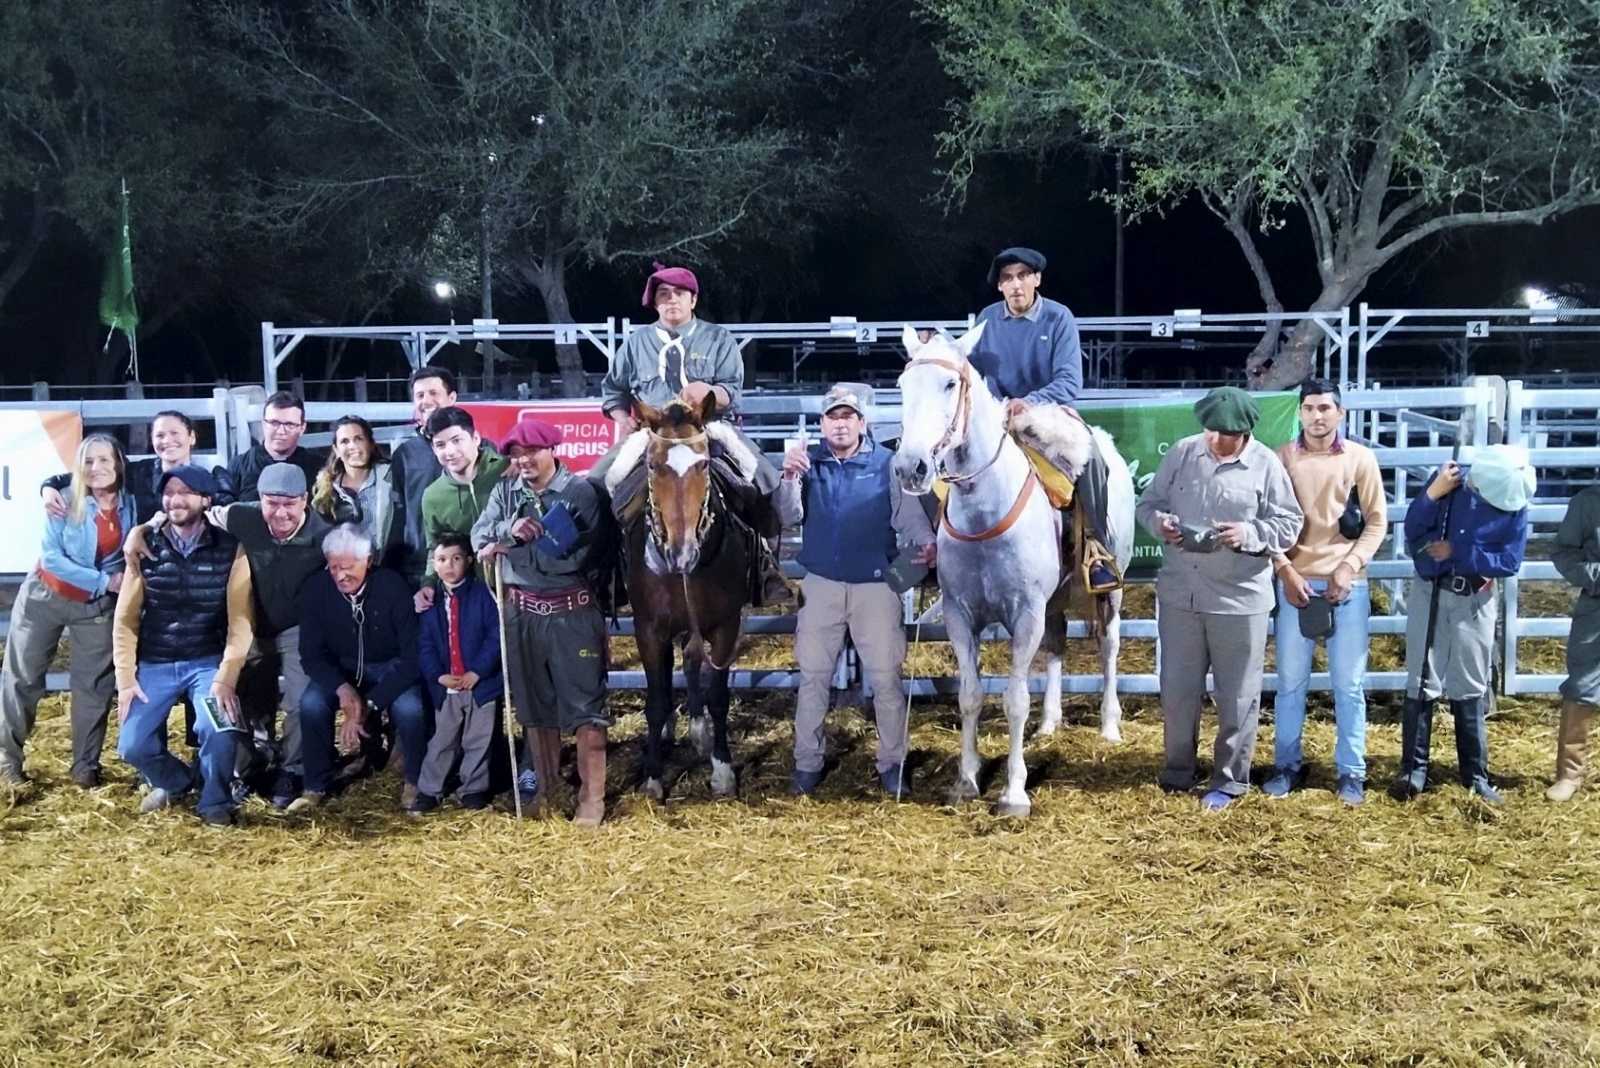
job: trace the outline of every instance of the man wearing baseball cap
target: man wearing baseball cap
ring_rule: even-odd
[[[234,537],[207,524],[203,513],[219,489],[210,471],[194,465],[178,465],[162,474],[158,490],[166,520],[149,557],[129,567],[119,597],[113,624],[113,659],[118,687],[119,755],[136,769],[150,789],[140,806],[145,814],[165,809],[199,785],[199,814],[208,824],[231,825],[235,818],[232,785],[238,705],[235,684],[253,638],[250,575],[245,555]],[[200,741],[198,767],[192,768],[170,752],[167,743],[167,716],[180,694],[188,694],[197,710],[196,730]]]
[[[801,564],[806,568],[795,638],[795,655],[802,679],[797,696],[792,787],[795,794],[810,795],[822,781],[826,754],[824,730],[832,672],[848,630],[873,691],[878,740],[877,768],[884,791],[897,799],[901,794],[906,741],[906,708],[900,679],[906,648],[900,597],[889,584],[891,564],[904,546],[922,567],[933,562],[936,546],[933,531],[919,501],[906,495],[889,471],[894,452],[876,443],[867,432],[871,390],[862,384],[838,383],[822,398],[822,441],[815,445],[796,444],[785,454],[782,481],[774,500],[785,525],[802,525]]]
[[[741,350],[727,329],[696,317],[701,284],[689,268],[657,265],[646,281],[642,303],[657,312],[655,324],[632,331],[611,364],[601,386],[602,410],[615,421],[620,441],[637,429],[639,405],[659,409],[676,399],[699,409],[711,398],[717,415],[728,419],[737,412],[745,372]],[[779,473],[756,444],[732,422],[725,423],[744,446],[755,472],[750,480],[758,492],[760,505],[740,518],[753,530],[776,534],[770,528],[771,497],[779,482]],[[761,577],[751,594],[754,604],[784,604],[793,599],[779,569],[773,548],[763,536],[755,539],[761,560]],[[613,486],[613,509],[621,515],[628,501],[635,498],[643,479],[626,477],[639,469],[613,471],[619,450],[613,450],[588,474],[597,484]]]
[[[1067,307],[1038,293],[1047,261],[1041,251],[1016,245],[1002,250],[992,259],[987,281],[1003,298],[983,309],[976,322],[984,332],[970,359],[996,397],[1006,400],[1008,415],[1014,417],[1031,407],[1048,404],[1072,407],[1083,389],[1082,353],[1075,318]],[[1121,588],[1107,527],[1107,468],[1096,449],[1075,482],[1073,507],[1083,511],[1087,537],[1098,543],[1099,551],[1089,553],[1088,590],[1097,594]]]
[[[558,427],[526,416],[514,426],[501,446],[515,476],[498,481],[472,528],[472,544],[492,585],[492,569],[499,566],[505,586],[502,624],[506,630],[507,659],[502,668],[537,782],[536,815],[553,813],[552,794],[558,788],[561,734],[573,735],[581,786],[573,823],[595,828],[603,820],[607,739],[610,718],[606,708],[607,636],[597,591],[609,573],[616,542],[613,520],[593,482],[572,472],[553,451],[563,438]]]
[[[1167,792],[1187,792],[1195,783],[1199,730],[1208,669],[1213,675],[1218,724],[1210,788],[1201,801],[1206,810],[1222,811],[1247,792],[1258,725],[1268,619],[1275,603],[1271,558],[1295,546],[1304,518],[1287,471],[1275,453],[1252,435],[1260,414],[1254,399],[1242,389],[1223,387],[1208,392],[1193,408],[1203,430],[1170,446],[1137,506],[1138,521],[1165,546],[1156,584],[1161,661],[1159,678],[1166,760],[1158,782]]]

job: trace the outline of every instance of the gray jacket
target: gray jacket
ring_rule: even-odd
[[[613,360],[601,385],[602,410],[608,415],[639,401],[659,409],[678,395],[682,384],[666,382],[662,352],[668,340],[658,323],[635,330],[630,334]],[[702,381],[726,389],[730,399],[728,410],[737,411],[741,399],[744,368],[741,351],[731,334],[724,327],[699,319],[691,319],[679,332],[686,354],[681,365],[685,381]]]
[[[561,464],[549,485],[537,495],[531,494],[520,477],[498,480],[471,531],[471,541],[476,552],[492,542],[506,546],[504,580],[510,584],[545,593],[588,584],[609,562],[601,557],[610,551],[613,543],[610,512],[602,506],[600,493],[591,482]],[[539,517],[559,501],[566,503],[580,532],[577,542],[564,556],[554,556],[538,548],[536,543],[518,543],[511,538],[511,527],[517,519],[528,516]]]

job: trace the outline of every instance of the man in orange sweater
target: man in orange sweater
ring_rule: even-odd
[[[1274,557],[1279,605],[1276,627],[1275,772],[1262,789],[1269,797],[1282,798],[1301,785],[1304,778],[1302,739],[1307,691],[1316,641],[1325,639],[1335,707],[1337,796],[1350,806],[1364,801],[1366,715],[1363,682],[1367,664],[1370,604],[1364,571],[1383,541],[1387,530],[1386,500],[1377,461],[1369,448],[1345,439],[1341,430],[1344,414],[1339,386],[1326,380],[1309,379],[1300,387],[1300,436],[1277,449],[1306,518],[1295,546]]]

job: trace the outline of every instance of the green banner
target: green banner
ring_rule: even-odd
[[[1103,429],[1113,437],[1118,451],[1127,463],[1139,495],[1150,484],[1161,459],[1172,444],[1201,430],[1190,401],[1170,404],[1145,404],[1116,407],[1087,407],[1079,410],[1087,422]],[[1254,436],[1272,449],[1290,440],[1297,432],[1298,393],[1293,392],[1254,395],[1261,412],[1261,418],[1254,430]],[[1161,545],[1139,526],[1130,571],[1147,574],[1154,571],[1161,562]]]
[[[134,288],[131,246],[131,231],[127,193],[125,188],[122,197],[120,226],[116,240],[108,252],[99,305],[99,314],[102,324],[114,330],[120,330],[132,340],[139,321]]]

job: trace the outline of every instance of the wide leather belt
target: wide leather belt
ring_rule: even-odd
[[[521,587],[509,587],[506,593],[520,611],[535,615],[548,616],[574,610],[591,605],[594,601],[592,594],[586,588],[578,587],[570,590],[547,593],[537,593]]]
[[[1478,576],[1449,575],[1438,577],[1435,581],[1440,589],[1460,596],[1471,596],[1483,588],[1486,580]]]

